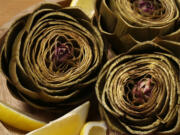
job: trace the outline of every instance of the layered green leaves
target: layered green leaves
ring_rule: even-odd
[[[127,53],[119,55],[109,60],[103,67],[99,74],[98,79],[96,83],[96,93],[98,100],[100,104],[100,110],[102,118],[105,119],[109,127],[123,135],[131,134],[136,135],[147,135],[151,134],[164,135],[174,135],[180,133],[180,110],[179,106],[180,96],[179,97],[180,89],[180,60],[169,52],[168,50],[162,47],[157,44],[148,41],[148,42],[139,43],[135,46]]]
[[[96,6],[96,17],[97,25],[100,31],[109,39],[110,43],[112,43],[112,47],[119,53],[125,52],[135,45],[133,44],[139,41],[145,41],[154,39],[157,36],[161,36],[166,35],[174,31],[178,27],[176,23],[177,23],[179,16],[179,11],[177,7],[177,2],[174,0],[98,0]]]
[[[62,8],[58,5],[52,4],[42,4],[42,5],[29,14],[18,19],[10,28],[6,36],[1,52],[1,60],[0,62],[2,71],[7,76],[7,84],[12,94],[21,99],[38,108],[53,109],[61,107],[61,109],[67,109],[79,104],[90,96],[92,92],[91,88],[96,79],[96,76],[102,63],[104,48],[103,42],[101,36],[95,27],[91,25],[89,18],[80,10],[75,8]]]

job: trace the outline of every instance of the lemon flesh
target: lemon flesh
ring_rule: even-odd
[[[96,121],[98,122],[87,122],[83,127],[81,131],[80,135],[106,135],[107,126],[106,126],[105,122],[101,121]]]
[[[89,106],[89,101],[85,103],[76,108],[70,112],[59,118],[51,122],[50,122],[46,125],[41,128],[38,129],[31,132],[25,135],[79,135],[80,131],[84,124],[86,120],[88,114]]]
[[[100,127],[93,127],[89,132],[89,134],[87,135],[106,135],[106,130],[105,132],[104,128]]]
[[[0,101],[0,121],[1,121],[7,124],[8,125],[21,130],[26,131],[31,131],[39,128],[45,125],[47,123],[40,121],[36,120],[20,112],[19,112],[11,107],[5,104]]]
[[[72,0],[70,6],[73,7],[78,7],[79,8],[87,14],[87,16],[90,16],[88,17],[92,18],[95,12],[95,6],[96,0]]]
[[[41,128],[35,131],[31,131],[33,132],[26,134],[29,135],[78,135],[78,128],[80,123],[80,119],[79,115],[75,114],[72,115],[60,121],[57,121],[53,123],[48,124],[48,125]]]

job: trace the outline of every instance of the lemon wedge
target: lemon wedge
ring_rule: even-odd
[[[81,131],[80,135],[106,135],[107,126],[106,125],[104,121],[97,121],[95,122],[87,122],[83,127]]]
[[[40,121],[36,120],[20,112],[5,104],[0,101],[0,121],[1,121],[15,128],[26,131],[31,131],[41,127],[45,125],[47,123]]]
[[[81,105],[70,112],[59,118],[55,120],[50,122],[46,125],[38,129],[28,133],[28,134],[25,135],[79,135],[80,131],[84,124],[86,120],[88,113],[90,103],[88,100],[87,102]]]
[[[78,7],[79,8],[91,18],[92,18],[95,12],[95,6],[96,0],[72,0],[70,4],[71,7]]]

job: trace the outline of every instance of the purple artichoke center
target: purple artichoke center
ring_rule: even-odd
[[[132,5],[132,9],[138,13],[144,16],[158,16],[163,14],[165,10],[162,6],[162,3],[158,0],[130,0],[130,2]]]
[[[154,84],[152,81],[153,80],[149,78],[145,78],[140,80],[134,85],[134,87],[132,89],[132,95],[134,104],[138,104],[136,105],[142,104],[148,101],[148,100],[151,96],[152,91]]]
[[[139,4],[139,8],[145,12],[152,13],[154,11],[155,7],[152,2],[153,1],[149,1],[141,0],[137,3]]]
[[[54,61],[56,66],[57,66],[68,59],[69,58],[71,57],[71,49],[69,45],[65,43],[57,43],[57,46],[56,44],[54,50],[53,59]]]

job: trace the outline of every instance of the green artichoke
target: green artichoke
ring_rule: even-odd
[[[35,107],[42,109],[49,109],[51,110],[56,109],[63,110],[70,109],[81,103],[89,97],[90,97],[93,92],[92,88],[97,78],[97,75],[104,59],[104,45],[100,34],[96,28],[90,23],[90,20],[80,9],[67,7],[68,8],[62,8],[58,5],[49,3],[44,3],[32,12],[18,19],[9,29],[4,41],[4,43],[1,49],[0,66],[7,79],[7,85],[14,96],[26,102]]]
[[[103,67],[99,74],[98,79],[96,83],[96,93],[98,100],[100,104],[100,110],[101,116],[107,123],[110,129],[117,131],[121,135],[127,135],[131,134],[136,135],[180,135],[180,67],[180,60],[171,53],[171,52],[155,43],[153,42],[147,41],[138,44],[132,48],[126,53],[121,54],[109,60]]]
[[[119,53],[124,52],[128,50],[132,47],[139,41],[146,41],[154,39],[157,36],[166,35],[179,28],[177,24],[179,17],[179,12],[176,0],[97,0],[96,7],[96,22],[98,27],[101,32],[109,41],[114,49]]]

